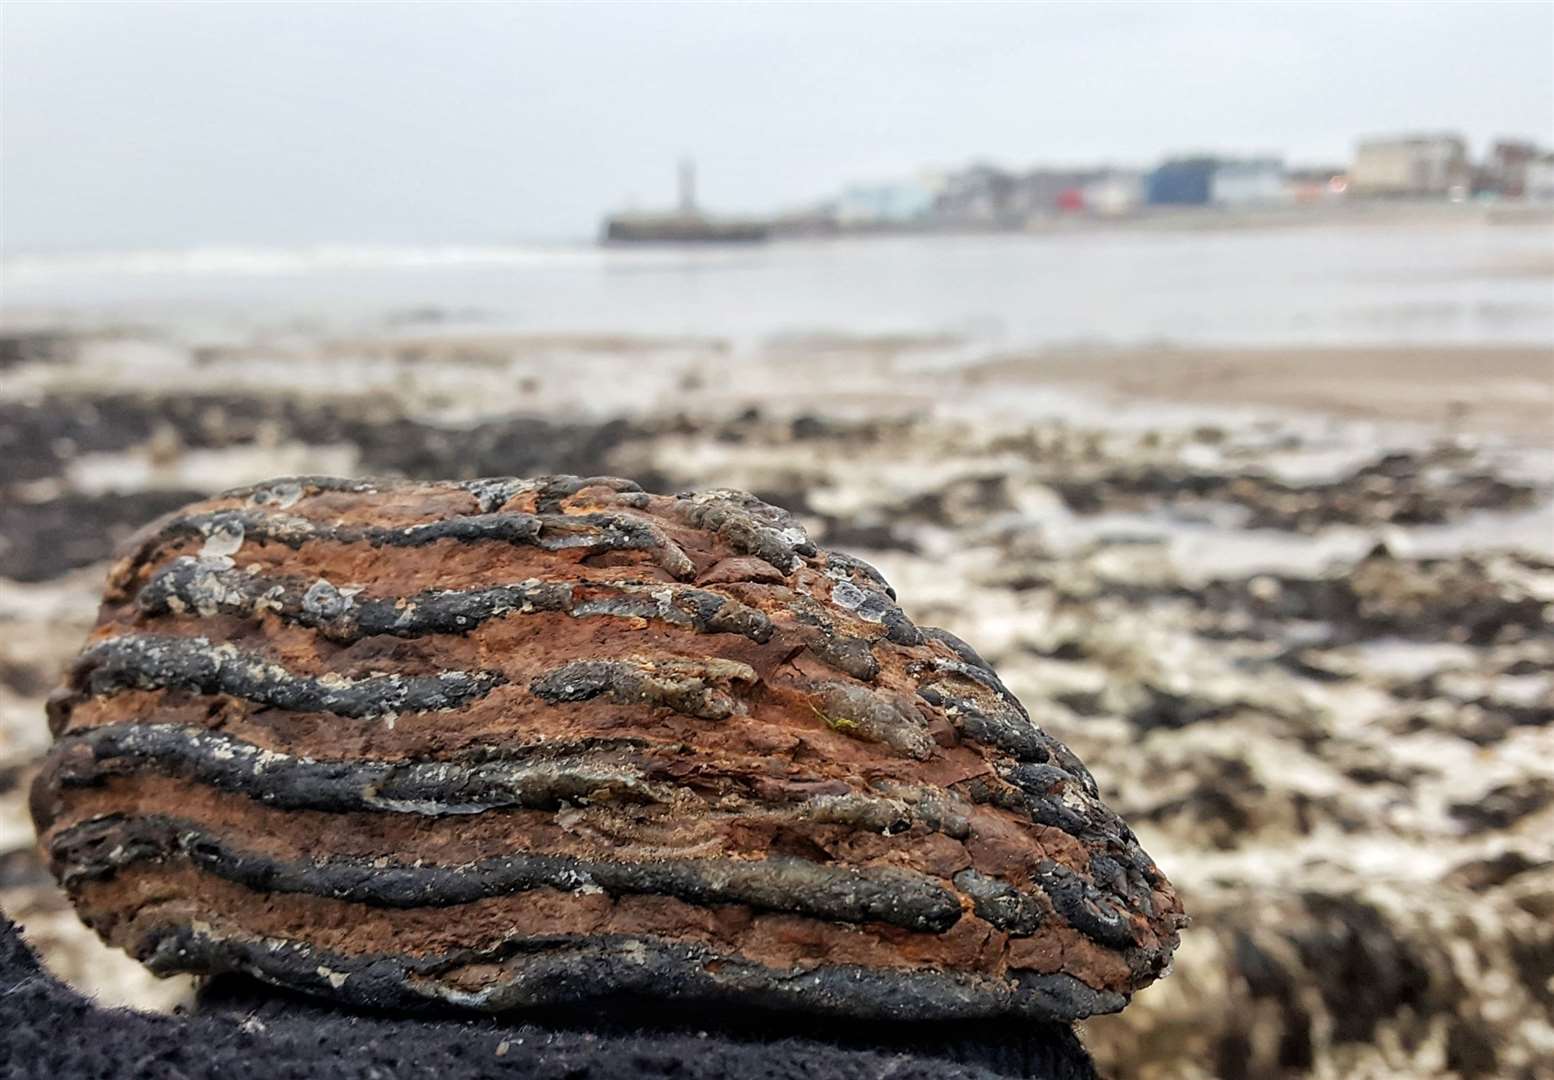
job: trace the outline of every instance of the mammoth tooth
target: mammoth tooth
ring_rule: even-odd
[[[910,1019],[1018,1015],[1063,1021],[1115,1010],[1166,969],[1185,920],[1175,893],[1069,749],[1036,726],[982,657],[952,634],[913,624],[882,575],[862,561],[815,547],[795,518],[740,491],[649,494],[627,480],[569,477],[420,483],[296,477],[238,490],[190,506],[138,534],[111,574],[98,627],[49,707],[55,739],[31,800],[42,849],[83,919],[159,973],[241,970],[285,987],[356,1005],[502,1010],[625,993],[862,1017]]]

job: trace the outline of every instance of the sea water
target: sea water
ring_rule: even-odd
[[[336,330],[432,322],[506,332],[710,336],[740,343],[806,333],[946,335],[979,343],[1023,347],[1080,344],[1286,345],[1452,343],[1554,344],[1554,225],[1464,223],[1356,224],[1214,230],[1094,229],[1027,234],[869,237],[783,241],[747,247],[601,248],[586,245],[392,248],[224,249],[9,257],[4,261],[0,311],[8,322],[88,323],[108,319],[272,325],[283,318]]]

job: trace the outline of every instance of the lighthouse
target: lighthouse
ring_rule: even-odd
[[[697,216],[695,184],[695,164],[693,159],[687,156],[681,158],[678,166],[679,210],[681,214],[690,217]]]

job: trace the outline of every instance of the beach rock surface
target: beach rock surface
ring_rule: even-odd
[[[1077,758],[1037,726],[980,655],[949,633],[912,623],[879,573],[863,561],[816,547],[788,513],[735,490],[652,495],[623,479],[562,476],[439,483],[286,478],[176,510],[134,538],[112,570],[97,627],[49,709],[54,744],[33,788],[32,813],[49,864],[87,924],[159,973],[234,971],[353,1005],[401,1008],[457,1006],[492,1011],[633,995],[899,1020],[1022,1015],[1059,1022],[1115,1011],[1167,969],[1185,919],[1176,894]]]

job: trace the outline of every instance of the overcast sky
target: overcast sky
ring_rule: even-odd
[[[1295,163],[1344,162],[1358,134],[1422,128],[1461,131],[1478,151],[1495,135],[1527,135],[1554,143],[1554,4],[1193,5],[814,5],[76,4],[0,4],[3,51],[0,234],[7,252],[217,244],[476,242],[588,237],[605,209],[671,201],[676,156],[696,155],[704,204],[728,211],[803,204],[851,183],[979,159],[1012,164],[1103,162],[1147,164],[1168,151],[1282,151]]]

